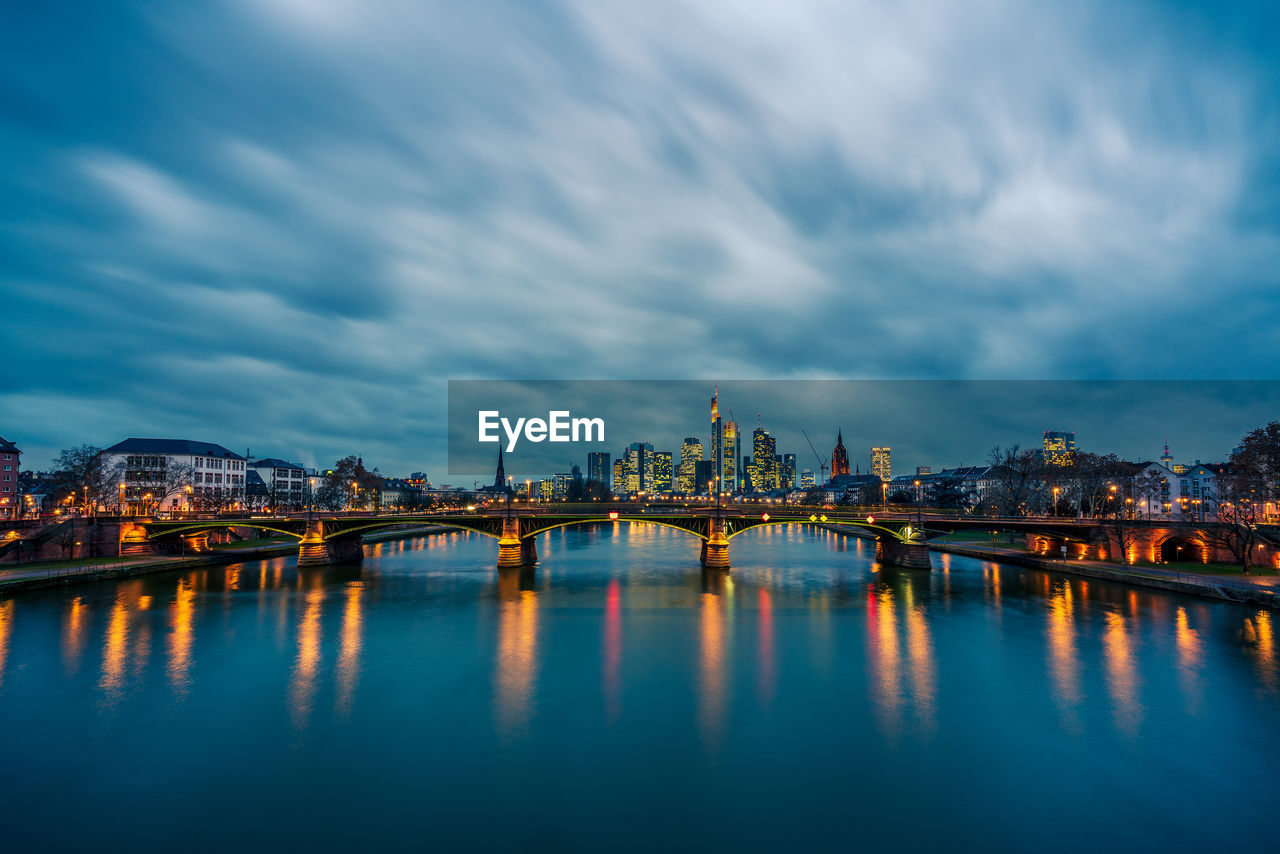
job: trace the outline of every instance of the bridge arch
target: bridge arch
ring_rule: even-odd
[[[522,532],[522,537],[532,537],[538,534],[557,529],[586,524],[609,524],[615,522],[625,522],[629,524],[652,524],[674,529],[693,536],[705,541],[709,538],[705,535],[688,527],[666,521],[643,517],[620,517],[616,520],[607,518],[590,518],[563,520],[526,532]]]
[[[258,524],[255,519],[252,524],[245,520],[227,522],[207,521],[197,524],[182,525],[147,531],[147,538],[153,540],[171,535],[205,533],[216,529],[249,528],[271,531],[300,540],[305,535],[301,532],[293,531],[268,525]]]
[[[1169,563],[1188,562],[1196,562],[1203,563],[1207,562],[1205,544],[1193,534],[1173,533],[1161,540],[1157,547],[1157,553],[1161,562]]]
[[[421,523],[389,520],[385,522],[361,525],[339,529],[323,535],[322,540],[326,542],[343,538],[366,531],[395,528],[409,525],[420,526]],[[500,531],[496,533],[478,525],[476,526],[445,521],[437,521],[433,519],[429,523],[435,527],[441,527],[477,533],[496,539],[501,539]]]

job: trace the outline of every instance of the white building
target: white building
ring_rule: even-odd
[[[120,472],[120,497],[126,513],[147,514],[154,512],[186,512],[194,510],[237,510],[245,508],[246,459],[218,444],[178,439],[129,438],[104,450],[106,470]]]
[[[276,458],[266,458],[249,462],[248,467],[256,471],[261,478],[267,493],[268,505],[275,511],[304,509],[308,503],[308,481],[306,469],[300,465]]]

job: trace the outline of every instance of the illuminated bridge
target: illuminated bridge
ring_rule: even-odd
[[[297,538],[300,567],[361,560],[362,535],[388,529],[428,525],[476,532],[498,541],[498,567],[530,566],[538,562],[535,536],[543,532],[569,526],[631,523],[660,525],[683,531],[699,539],[702,566],[728,569],[730,540],[743,532],[766,525],[815,525],[855,536],[876,538],[878,561],[885,565],[930,569],[928,541],[930,537],[965,529],[1018,531],[1049,548],[1075,542],[1082,556],[1098,537],[1098,521],[1065,519],[1002,519],[924,514],[817,511],[806,508],[672,507],[622,505],[501,508],[469,513],[373,516],[340,514],[297,517],[140,521],[123,529],[121,539],[123,553],[146,553],[162,545],[171,547],[181,541],[194,552],[207,548],[208,534],[219,528],[255,528]]]

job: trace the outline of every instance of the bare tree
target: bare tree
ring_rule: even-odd
[[[1255,549],[1260,544],[1259,524],[1262,520],[1262,509],[1280,495],[1280,421],[1274,421],[1247,434],[1232,456],[1228,466],[1216,474],[1214,504],[1197,515],[1202,517],[1200,527],[1207,542],[1228,551],[1241,567],[1244,574],[1249,574],[1255,559]]]
[[[1032,449],[1021,449],[1019,443],[1005,448],[994,446],[988,455],[988,462],[991,467],[988,477],[996,483],[988,496],[996,503],[1001,515],[1025,515],[1038,500],[1043,486],[1043,464],[1038,454]]]
[[[77,447],[63,449],[54,461],[57,495],[59,499],[74,495],[76,500],[72,503],[89,511],[99,506],[118,506],[120,497],[118,486],[123,473],[123,465],[109,465],[110,456],[94,445],[84,444]]]

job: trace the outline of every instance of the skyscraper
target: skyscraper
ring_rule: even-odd
[[[673,456],[671,452],[653,452],[653,474],[651,487],[648,491],[659,494],[670,494],[672,490],[672,464]]]
[[[805,469],[800,472],[798,484],[800,488],[810,488],[815,486],[815,476],[813,471],[809,469]]]
[[[750,468],[750,478],[752,487],[757,491],[765,491],[776,489],[778,485],[778,477],[775,459],[776,451],[776,441],[763,427],[757,427],[753,432],[753,450]]]
[[[612,477],[611,455],[607,452],[588,452],[588,480],[593,480],[602,484],[605,489],[611,489]]]
[[[779,474],[780,488],[785,489],[794,489],[796,485],[796,455],[788,453],[781,456],[781,462]]]
[[[702,443],[695,437],[685,437],[681,448],[677,482],[678,491],[685,494],[695,494],[701,492],[706,484],[698,484],[696,463],[702,460]]]
[[[1074,461],[1075,445],[1074,431],[1045,431],[1043,435],[1043,451],[1045,462],[1054,465],[1069,465]]]
[[[732,421],[723,422],[723,452],[721,457],[722,467],[720,474],[721,491],[732,493],[738,491],[740,474],[738,466],[739,441],[738,434],[738,425]]]
[[[695,463],[696,494],[710,493],[714,492],[714,483],[716,478],[715,465],[715,460],[700,460]]]
[[[630,445],[626,453],[626,475],[627,479],[626,492],[633,493],[651,490],[654,474],[654,453],[652,444],[641,442],[635,442]]]
[[[712,490],[718,490],[723,468],[723,424],[718,407],[718,385],[714,391],[711,400],[711,411],[710,458],[713,463],[715,485]]]
[[[831,473],[832,480],[838,476],[850,474],[849,468],[847,452],[842,441],[842,431],[839,431],[836,444],[832,454]]]
[[[886,483],[892,480],[891,447],[887,446],[878,446],[870,448],[871,466],[871,473],[880,478],[881,481]]]
[[[618,494],[622,494],[626,492],[627,482],[625,456],[614,460],[613,467],[612,491]]]

